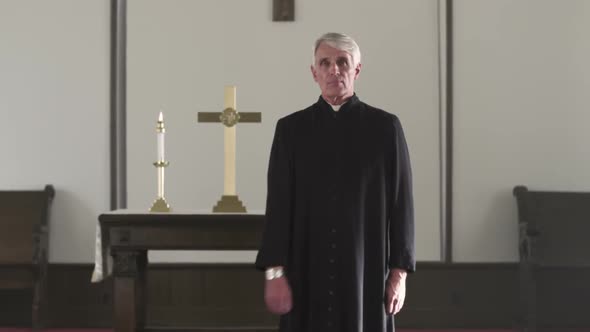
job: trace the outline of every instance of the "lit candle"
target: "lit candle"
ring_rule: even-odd
[[[165,130],[163,117],[163,113],[161,111],[159,114],[157,125],[157,155],[158,161],[163,161],[165,160],[164,147],[164,140]]]

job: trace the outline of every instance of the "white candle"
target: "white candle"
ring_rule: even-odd
[[[163,113],[161,112],[160,111],[158,119],[157,142],[157,155],[158,161],[163,161],[165,160],[164,147],[164,138],[165,132],[163,120]]]

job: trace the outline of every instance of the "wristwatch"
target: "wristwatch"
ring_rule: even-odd
[[[266,269],[265,274],[266,281],[267,280],[273,280],[278,278],[283,277],[284,273],[283,268],[279,268],[270,268]]]

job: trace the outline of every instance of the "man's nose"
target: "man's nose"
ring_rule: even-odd
[[[339,75],[339,69],[338,65],[334,63],[335,64],[331,64],[329,68],[329,73],[335,75]]]

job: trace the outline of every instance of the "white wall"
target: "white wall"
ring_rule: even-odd
[[[397,114],[401,119],[409,143],[415,178],[417,237],[417,255],[420,260],[439,260],[439,163],[437,29],[437,1],[332,0],[328,1],[296,0],[296,22],[271,22],[272,2],[265,0],[175,0],[128,0],[128,142],[128,200],[130,208],[147,210],[156,195],[155,144],[155,122],[160,109],[164,110],[167,130],[167,158],[171,163],[166,172],[168,201],[177,210],[210,210],[220,197],[223,187],[223,130],[220,124],[196,124],[198,111],[220,111],[223,105],[223,85],[236,83],[238,111],[262,111],[263,124],[240,124],[237,130],[237,193],[250,210],[263,211],[265,206],[267,163],[275,125],[278,118],[308,106],[317,100],[319,93],[310,73],[313,41],[323,32],[338,31],[351,34],[361,46],[364,69],[357,84],[357,92],[364,101]],[[205,261],[223,259],[224,255],[196,253],[189,258]],[[177,260],[187,256],[176,254],[162,256],[154,255],[152,259]],[[243,256],[233,255],[231,260],[252,260],[253,252]]]
[[[160,106],[167,114],[170,200],[176,209],[208,209],[217,200],[222,187],[221,154],[222,129],[212,124],[195,124],[197,111],[220,110],[224,83],[238,84],[238,108],[263,112],[263,124],[242,126],[238,131],[238,192],[250,209],[263,210],[268,145],[278,117],[310,104],[319,94],[308,72],[310,41],[326,30],[346,31],[358,39],[363,51],[364,67],[357,87],[361,98],[398,114],[405,125],[416,175],[418,259],[438,259],[438,163],[436,105],[435,1],[367,1],[351,6],[349,2],[298,0],[296,22],[272,23],[270,3],[266,0],[174,1],[171,9],[161,6],[162,2],[129,0],[129,201],[132,208],[147,209],[155,194],[155,147],[154,122]],[[461,1],[455,1],[455,141],[454,257],[459,261],[514,261],[516,257],[516,207],[510,190],[518,183],[537,189],[590,190],[588,140],[589,107],[590,47],[586,32],[590,31],[590,4],[584,0]],[[58,189],[52,212],[50,261],[55,262],[92,262],[96,216],[108,209],[109,181],[108,125],[109,51],[109,1],[44,0],[0,0],[0,142],[6,160],[0,173],[0,186],[4,189],[40,188],[50,182]],[[235,8],[221,21],[224,7]]]
[[[109,191],[108,115],[109,111],[109,1],[45,0],[0,0],[0,138],[3,160],[0,175],[0,188],[5,189],[42,189],[45,184],[53,184],[57,191],[50,218],[50,247],[49,258],[51,262],[92,262],[94,255],[94,233],[98,214],[108,209]]]
[[[533,189],[590,191],[590,133],[589,129],[590,119],[590,37],[590,2],[583,0],[558,1],[554,0],[489,1],[481,0],[455,0],[455,91],[454,254],[457,261],[517,261],[517,210],[511,188],[521,183]]]

